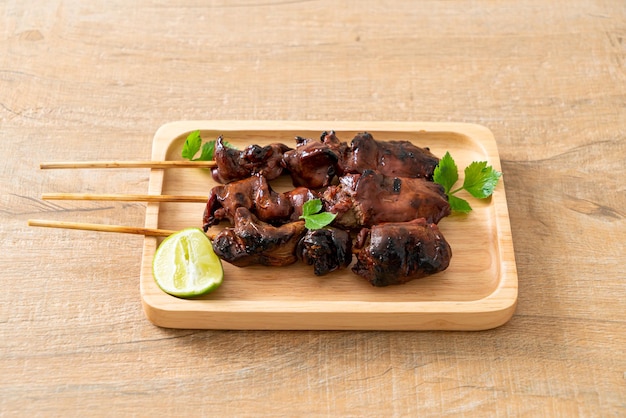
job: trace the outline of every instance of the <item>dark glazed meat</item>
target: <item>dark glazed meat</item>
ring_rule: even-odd
[[[203,224],[205,231],[211,226],[216,224],[225,219],[233,222],[236,209],[240,207],[247,208],[263,221],[270,222],[276,221],[285,222],[290,216],[293,211],[291,201],[282,194],[273,191],[264,176],[256,175],[245,179],[213,187],[210,191],[203,218]]]
[[[302,186],[313,189],[317,189],[328,186],[336,175],[339,156],[326,144],[319,140],[296,137],[297,144],[296,149],[284,153],[283,158],[283,166],[290,172],[294,186]]]
[[[305,187],[298,187],[290,191],[284,193],[284,197],[288,199],[292,207],[292,212],[289,220],[294,221],[298,220],[303,213],[303,207],[304,203],[310,200],[321,198],[318,192],[312,190]]]
[[[434,170],[440,160],[430,152],[429,148],[418,147],[408,141],[376,141],[370,133],[365,132],[357,135],[353,138],[350,148],[342,157],[342,173],[361,173],[367,169],[374,169],[388,176],[422,178],[432,179]]]
[[[251,176],[257,174],[264,176],[268,181],[279,177],[282,173],[284,168],[282,164],[283,154],[291,149],[286,145],[278,143],[274,143],[266,146],[254,145],[250,145],[243,150],[239,150],[225,146],[223,142],[223,137],[219,136],[215,146],[214,157],[217,167],[212,169],[213,178],[218,182],[224,184]]]
[[[368,169],[376,170],[386,175],[400,177],[420,177],[431,179],[439,159],[430,152],[429,148],[421,148],[408,141],[376,141],[371,134],[366,132],[357,134],[349,145],[339,140],[334,131],[324,131],[319,139],[296,137],[296,149],[280,143],[275,143],[265,146],[251,145],[242,150],[226,147],[222,136],[218,137],[215,147],[215,159],[217,167],[212,170],[213,177],[218,182],[224,184],[245,178],[251,175],[260,174],[271,180],[281,175],[285,170],[290,172],[294,186],[300,186],[317,189],[330,185],[335,176],[341,176],[347,173],[359,174]]]
[[[439,159],[431,153],[429,149],[418,147],[407,141],[377,141],[367,132],[356,135],[349,146],[344,142],[339,141],[334,131],[322,133],[320,140],[296,137],[297,144],[296,149],[286,152],[283,156],[283,165],[290,171],[294,185],[307,187],[315,189],[328,186],[335,176],[341,176],[347,173],[359,174],[366,170],[375,170],[389,176],[432,179],[433,172],[438,163]]]
[[[299,259],[308,265],[313,265],[314,273],[319,276],[324,275],[335,270],[348,267],[352,260],[352,241],[350,235],[347,231],[336,228],[323,228],[315,230],[308,230],[297,246],[296,253]]]
[[[350,229],[370,226],[384,222],[403,222],[418,218],[425,218],[428,222],[437,223],[444,217],[450,214],[450,206],[442,186],[430,181],[420,178],[408,178],[392,177],[370,170],[365,170],[362,175],[356,174],[346,175],[340,178],[339,185],[329,187],[323,194],[325,210],[337,214],[334,225]]]
[[[308,200],[320,197],[317,193],[306,188],[301,187],[285,193],[275,192],[264,177],[259,175],[255,175],[250,177],[223,185],[219,185],[212,188],[209,195],[203,218],[203,224],[205,231],[211,226],[217,224],[224,219],[233,222],[236,209],[240,207],[245,207],[263,221],[271,223],[284,223],[297,220],[302,213],[302,205]]]
[[[409,222],[380,224],[368,229],[362,230],[355,246],[360,249],[357,257],[357,261],[352,268],[353,272],[363,277],[375,286],[385,286],[403,283],[440,272],[446,269],[449,265],[452,254],[450,246],[435,224],[427,222],[423,219],[417,219]]]
[[[213,239],[213,247],[215,252],[221,259],[239,267],[243,267],[257,264],[269,266],[286,266],[297,261],[295,250],[298,243],[306,231],[303,221],[289,223],[276,227],[261,221],[246,208],[241,207],[236,210],[234,220],[234,227],[225,229]]]

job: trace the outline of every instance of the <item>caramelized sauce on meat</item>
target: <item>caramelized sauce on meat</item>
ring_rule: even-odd
[[[409,222],[395,223],[386,223],[374,226],[370,229],[363,229],[360,234],[355,247],[360,249],[357,257],[357,261],[352,268],[353,272],[369,281],[373,286],[385,286],[403,283],[443,271],[448,267],[452,254],[450,246],[441,233],[436,225],[423,219],[416,219]]]
[[[277,227],[261,221],[246,208],[241,207],[236,210],[234,220],[234,227],[223,229],[213,240],[213,247],[216,254],[223,260],[237,266],[242,267],[257,264],[271,266],[283,266],[291,264],[297,261],[295,248],[306,231],[303,221],[292,222]]]

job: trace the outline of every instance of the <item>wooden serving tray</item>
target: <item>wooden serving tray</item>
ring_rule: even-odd
[[[319,277],[313,274],[312,267],[298,263],[285,267],[258,266],[239,268],[224,262],[224,282],[218,290],[201,298],[184,300],[165,294],[154,283],[151,268],[152,260],[160,239],[147,236],[144,242],[140,288],[144,311],[150,321],[161,327],[200,329],[317,330],[483,330],[503,325],[513,314],[517,299],[517,275],[504,184],[502,178],[492,197],[484,201],[468,198],[474,210],[469,215],[455,214],[442,220],[438,226],[452,247],[450,268],[441,273],[401,285],[376,288],[347,269]],[[409,140],[422,147],[430,147],[433,153],[441,157],[448,150],[458,164],[462,182],[463,168],[473,161],[485,161],[501,172],[499,156],[493,134],[486,128],[478,125],[457,123],[308,121],[180,121],[164,125],[155,133],[152,156],[153,160],[178,160],[187,134],[199,129],[204,140],[211,140],[220,135],[240,150],[248,145],[281,142],[295,147],[294,136],[317,138],[325,130],[335,129],[340,140],[349,142],[357,132],[369,131],[378,140]],[[207,194],[215,184],[208,169],[152,169],[149,184],[149,194]],[[194,226],[201,227],[204,203],[148,203],[145,226],[150,228],[179,229]],[[278,192],[292,188],[289,176],[283,176],[271,184]]]

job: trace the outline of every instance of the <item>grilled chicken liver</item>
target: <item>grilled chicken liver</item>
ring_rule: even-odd
[[[320,140],[296,137],[297,145],[295,149],[287,152],[283,155],[283,166],[290,172],[294,186],[302,186],[313,189],[317,189],[328,186],[337,173],[337,167],[339,156],[336,152]]]
[[[238,150],[225,145],[221,135],[216,141],[214,153],[214,157],[217,167],[212,169],[213,178],[219,183],[224,184],[258,174],[263,176],[268,180],[272,180],[280,176],[285,168],[282,164],[283,154],[292,148],[280,143],[275,143],[265,146],[251,145],[242,150]]]
[[[375,286],[385,286],[403,283],[443,271],[448,267],[452,254],[450,246],[441,233],[436,225],[423,219],[417,219],[409,222],[395,223],[386,223],[374,226],[370,229],[363,229],[360,233],[354,248],[360,249],[357,257],[357,261],[352,268],[353,272],[363,277]]]
[[[203,216],[203,224],[205,231],[211,226],[217,224],[222,220],[228,220],[232,223],[234,219],[236,208],[245,207],[263,221],[271,223],[285,223],[293,220],[297,220],[302,213],[302,204],[308,200],[318,197],[316,193],[306,188],[298,188],[286,193],[278,193],[273,190],[264,176],[260,175],[255,175],[244,179],[213,187],[210,192]]]
[[[425,218],[428,222],[437,223],[444,217],[450,214],[451,209],[442,186],[422,178],[405,178],[386,176],[378,172],[366,169],[362,174],[349,174],[341,177],[338,185],[328,187],[323,194],[324,206],[326,211],[338,214],[333,225],[351,229],[371,226],[383,222],[400,222],[407,221],[417,218]]]
[[[418,147],[408,141],[377,141],[370,133],[364,132],[355,136],[350,145],[341,156],[342,165],[340,173],[361,173],[368,169],[375,170],[387,176],[421,178],[432,179],[434,170],[440,160],[430,152],[429,148]]]
[[[261,221],[247,209],[243,207],[238,207],[235,212],[233,227],[224,229],[213,240],[213,247],[216,254],[223,260],[237,266],[242,267],[258,264],[269,266],[286,266],[297,261],[295,248],[306,231],[303,221],[292,222],[277,227]]]
[[[303,262],[308,265],[312,265],[316,275],[321,276],[338,269],[348,267],[352,261],[352,241],[349,233],[341,229],[328,227],[315,230],[309,230],[300,241],[296,249],[297,257]]]

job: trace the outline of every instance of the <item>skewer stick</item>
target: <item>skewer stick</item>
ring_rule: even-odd
[[[108,225],[87,223],[41,220],[34,219],[28,221],[28,226],[44,227],[92,231],[101,232],[109,232],[135,234],[149,236],[158,236],[165,237],[177,232],[172,230],[158,229],[138,227],[134,227],[117,225]]]
[[[171,230],[124,226],[120,225],[110,225],[87,223],[44,220],[31,219],[33,220],[28,220],[28,226],[81,230],[100,232],[122,233],[160,237],[167,237],[178,231]],[[360,250],[353,247],[352,252],[354,254],[358,254]],[[215,238],[216,234],[206,234],[212,240]]]
[[[40,169],[72,169],[95,168],[189,168],[193,167],[198,168],[211,168],[216,166],[216,161],[210,161],[144,161],[139,160],[135,161],[94,161],[72,162],[45,162],[40,164]]]
[[[42,200],[79,200],[102,201],[117,201],[150,202],[187,202],[206,203],[208,198],[207,196],[195,195],[184,196],[180,195],[152,195],[130,194],[126,195],[118,194],[95,194],[73,193],[42,193]]]

